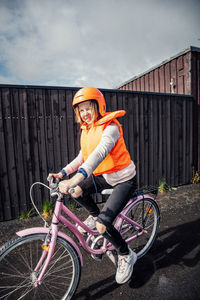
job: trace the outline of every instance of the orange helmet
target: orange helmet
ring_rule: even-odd
[[[76,105],[85,101],[92,100],[96,100],[98,103],[99,108],[99,112],[101,116],[104,116],[106,112],[106,104],[105,99],[103,95],[97,88],[91,87],[85,87],[81,89],[74,95],[72,106],[75,107]]]

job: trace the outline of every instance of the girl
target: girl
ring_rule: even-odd
[[[127,282],[131,276],[137,257],[136,253],[129,249],[126,243],[112,224],[115,218],[124,207],[137,187],[135,166],[125,145],[122,129],[116,118],[124,115],[125,111],[121,110],[107,113],[105,99],[102,93],[97,89],[93,87],[86,87],[79,90],[75,95],[72,104],[76,115],[77,121],[81,126],[81,150],[76,158],[58,173],[49,174],[62,179],[65,176],[77,171],[75,175],[70,179],[59,182],[59,190],[66,195],[71,187],[75,187],[75,191],[72,196],[76,199],[76,201],[86,208],[90,215],[84,222],[89,227],[93,229],[96,227],[100,234],[113,244],[118,254],[118,266],[116,274],[116,281],[120,284]],[[101,212],[91,196],[92,193],[100,192],[104,189],[108,189],[113,187],[113,192],[109,197]],[[83,228],[77,227],[82,232]]]

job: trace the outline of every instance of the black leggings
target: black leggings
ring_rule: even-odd
[[[103,235],[108,241],[112,243],[119,255],[125,255],[129,253],[128,246],[119,233],[112,224],[116,217],[122,210],[130,199],[131,195],[137,188],[137,183],[136,176],[129,180],[125,182],[118,184],[113,187],[108,184],[105,180],[103,176],[93,176],[93,175],[88,178],[79,184],[83,192],[82,196],[76,199],[76,200],[81,206],[85,207],[90,214],[95,217],[98,217],[98,222],[106,226],[106,230]],[[114,188],[112,193],[107,200],[101,212],[91,196],[91,194],[98,193],[105,189]]]

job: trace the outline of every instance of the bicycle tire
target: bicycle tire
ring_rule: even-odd
[[[26,237],[15,237],[2,246],[0,250],[0,299],[12,300],[15,299],[24,299],[22,300],[30,299],[35,300],[46,299],[44,300],[53,299],[71,299],[77,288],[81,273],[81,269],[80,260],[76,251],[70,243],[59,237],[57,238],[57,242],[55,246],[55,251],[40,285],[34,288],[33,281],[33,271],[38,262],[42,252],[43,251],[41,246],[46,236],[44,233],[38,233],[25,236]]]
[[[123,220],[122,224],[120,228],[120,232],[122,236],[125,240],[129,239],[131,236],[136,235],[137,237],[133,240],[128,243],[130,248],[136,253],[137,253],[138,259],[145,255],[149,251],[153,244],[156,238],[158,232],[160,220],[160,213],[159,208],[157,204],[153,199],[149,198],[141,198],[143,199],[136,200],[130,207],[126,214],[126,216],[130,218],[134,221],[138,223],[139,225],[143,226],[144,233],[142,234],[142,230],[137,227],[130,224]]]

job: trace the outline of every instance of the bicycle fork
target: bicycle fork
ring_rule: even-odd
[[[41,284],[42,279],[46,271],[53,255],[55,248],[58,233],[58,229],[59,219],[56,217],[60,214],[62,203],[61,201],[56,201],[56,203],[54,213],[52,220],[52,223],[49,229],[49,231],[46,237],[44,242],[41,246],[43,250],[42,254],[38,263],[33,272],[32,276],[32,280],[34,284],[35,288],[36,287]],[[42,267],[41,271],[40,272],[41,265]],[[39,276],[36,275],[39,273]]]

